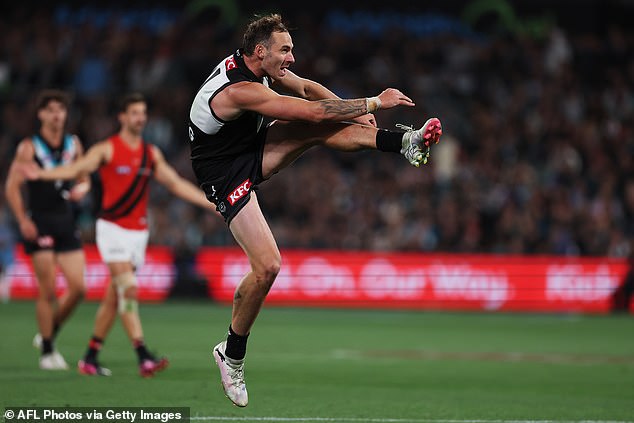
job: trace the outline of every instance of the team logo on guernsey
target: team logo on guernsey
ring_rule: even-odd
[[[235,59],[232,55],[232,57],[228,58],[225,62],[226,69],[227,71],[238,67],[235,61]]]
[[[120,165],[122,166],[116,166],[115,171],[118,174],[128,174],[132,173],[132,170],[130,166]]]
[[[250,178],[241,183],[232,193],[230,193],[227,199],[231,205],[234,205],[239,199],[243,197],[250,191],[251,185]]]

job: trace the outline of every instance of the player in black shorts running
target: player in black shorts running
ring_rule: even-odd
[[[33,268],[39,287],[39,294],[36,305],[36,314],[39,330],[33,341],[35,347],[42,349],[39,364],[42,370],[66,370],[68,366],[61,354],[54,348],[54,340],[61,326],[82,299],[85,289],[84,277],[85,259],[79,233],[75,221],[74,202],[81,200],[90,187],[88,178],[84,178],[71,183],[59,181],[27,181],[27,200],[25,205],[20,188],[26,180],[17,167],[35,161],[41,168],[49,168],[70,163],[82,154],[82,147],[78,137],[65,133],[69,101],[67,94],[57,90],[44,90],[37,99],[37,117],[41,124],[39,132],[22,140],[18,146],[6,183],[6,193],[9,204],[19,225],[25,251],[31,258]],[[57,305],[55,280],[58,265],[67,282],[66,292]]]
[[[231,323],[227,339],[214,348],[213,355],[219,367],[225,393],[236,406],[247,406],[248,399],[243,370],[247,338],[264,300],[280,269],[281,257],[273,235],[261,211],[254,191],[257,185],[290,164],[309,148],[320,145],[343,151],[372,149],[403,154],[411,164],[417,166],[426,163],[431,145],[437,143],[442,132],[439,119],[431,118],[418,130],[408,129],[405,133],[377,129],[372,112],[397,106],[414,106],[413,101],[397,89],[390,88],[375,97],[346,100],[340,99],[324,86],[296,75],[287,68],[294,63],[292,39],[280,16],[274,14],[257,18],[250,23],[244,35],[243,48],[221,61],[213,70],[196,94],[190,112],[189,134],[193,169],[203,190],[224,217],[233,235],[250,259],[251,270],[242,280],[235,293]],[[267,125],[266,119],[277,119]]]

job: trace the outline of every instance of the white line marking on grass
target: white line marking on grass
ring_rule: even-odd
[[[377,418],[348,418],[342,417],[338,418],[324,417],[260,417],[210,416],[192,416],[189,420],[218,421],[263,421],[267,422],[271,421],[288,422],[356,422],[379,423],[634,423],[630,421],[592,420],[486,420],[478,419],[472,420],[468,419],[462,420],[438,419]]]

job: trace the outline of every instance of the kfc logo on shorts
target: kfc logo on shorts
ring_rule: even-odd
[[[235,59],[232,55],[232,57],[226,60],[225,63],[226,69],[227,71],[238,67],[235,61]]]
[[[232,193],[230,193],[227,199],[231,205],[234,205],[239,199],[243,197],[250,191],[251,185],[250,178],[241,183]]]

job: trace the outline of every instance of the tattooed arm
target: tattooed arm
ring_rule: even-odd
[[[382,109],[391,108],[400,105],[413,106],[411,99],[396,89],[390,88],[385,90],[376,97],[346,100],[342,99],[323,99],[315,101],[311,101],[301,98],[281,95],[259,83],[247,82],[241,82],[229,86],[216,95],[211,103],[212,109],[221,119],[230,120],[237,118],[243,111],[250,110],[277,119],[291,121],[297,120],[313,122],[332,121],[346,121]]]
[[[291,71],[287,69],[284,77],[272,81],[272,88],[277,92],[284,94],[290,94],[304,99],[313,101],[318,100],[334,99],[336,100],[340,99],[337,95],[321,84],[317,82],[304,78],[298,76]],[[360,124],[376,127],[376,119],[372,113],[367,113],[350,120]],[[372,110],[378,110],[378,107],[369,109]]]

